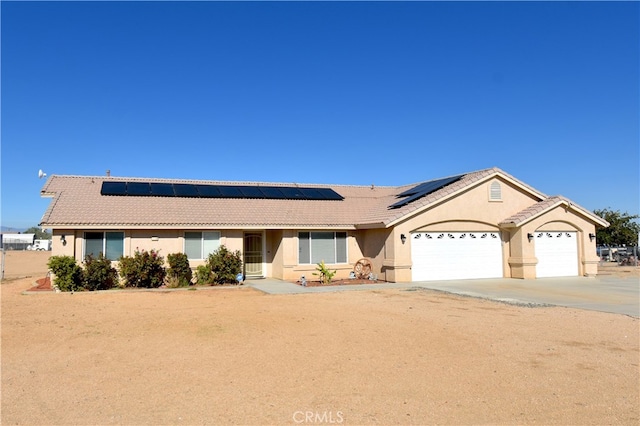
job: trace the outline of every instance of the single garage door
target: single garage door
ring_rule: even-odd
[[[412,267],[412,280],[417,281],[492,278],[503,278],[502,251],[501,239],[499,232],[428,232],[428,233],[411,233]]]
[[[535,232],[535,254],[538,260],[536,267],[536,276],[539,278],[545,277],[578,276],[577,232],[562,232],[556,231],[554,232]]]

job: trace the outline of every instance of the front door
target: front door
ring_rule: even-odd
[[[245,274],[247,277],[252,276],[256,276],[263,277],[262,233],[257,232],[255,233],[244,233],[244,262]]]

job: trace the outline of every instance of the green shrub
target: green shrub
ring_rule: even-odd
[[[211,285],[215,282],[213,273],[209,265],[199,265],[196,269],[196,284],[201,285]]]
[[[120,266],[119,271],[120,276],[125,280],[125,287],[155,288],[159,287],[163,284],[166,273],[164,266],[164,260],[155,250],[147,251],[143,250],[139,252],[137,249],[133,257],[127,256],[123,256],[119,258],[119,262]]]
[[[242,272],[242,263],[241,254],[239,251],[231,252],[222,244],[214,253],[209,254],[207,261],[208,266],[214,275],[213,280],[215,284],[237,283],[236,278],[237,275]]]
[[[327,284],[331,282],[334,276],[337,272],[336,270],[332,271],[326,266],[324,260],[317,264],[316,271],[317,269],[318,273],[313,272],[313,275],[319,276],[321,284]]]
[[[169,285],[171,287],[186,287],[191,284],[192,274],[187,255],[183,253],[177,253],[173,254],[167,254],[167,260],[170,268],[167,271],[167,276],[170,280]]]
[[[111,266],[111,260],[107,259],[101,252],[97,259],[90,255],[85,256],[84,264],[83,278],[82,280],[84,289],[89,291],[100,290],[105,290],[113,288],[118,285],[118,274],[116,269]]]
[[[58,287],[61,291],[76,291],[82,288],[82,283],[83,275],[81,267],[77,264],[75,258],[71,256],[52,256],[48,262],[48,267],[55,276],[54,285]]]

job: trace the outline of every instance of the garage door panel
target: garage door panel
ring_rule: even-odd
[[[540,278],[545,277],[574,276],[578,275],[577,233],[572,231],[536,232],[534,241],[535,243],[535,253],[538,260],[536,267],[536,276]]]
[[[502,247],[499,232],[435,232],[433,233],[412,233],[412,276],[414,281],[490,278],[503,277],[502,258]]]

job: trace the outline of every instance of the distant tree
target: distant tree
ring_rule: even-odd
[[[46,231],[43,231],[41,228],[37,227],[32,227],[27,229],[24,233],[29,234],[35,234],[35,239],[51,239],[52,237],[50,233]]]
[[[640,216],[636,215],[631,215],[626,212],[622,213],[618,210],[614,211],[608,208],[598,210],[594,210],[594,213],[609,222],[610,226],[606,228],[601,228],[596,231],[596,240],[598,245],[619,246],[623,245],[630,246],[638,245],[638,234],[640,231],[640,225],[636,221]]]

